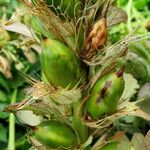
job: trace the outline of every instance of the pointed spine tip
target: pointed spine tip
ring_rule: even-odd
[[[116,72],[116,75],[118,78],[122,76],[125,70],[125,66],[123,66],[120,70]]]

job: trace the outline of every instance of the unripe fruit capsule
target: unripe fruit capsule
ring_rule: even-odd
[[[68,126],[67,125],[57,121],[51,120],[52,121],[47,121],[43,122],[39,125],[33,128],[33,131],[34,129],[36,139],[42,144],[51,148],[70,148],[76,145],[77,143],[77,137],[73,130]]]
[[[106,114],[110,114],[114,112],[117,108],[118,103],[121,96],[123,92],[124,88],[124,83],[123,76],[124,68],[121,68],[118,72],[115,73],[111,73],[104,76],[96,82],[92,89],[90,93],[90,96],[88,100],[87,101],[86,106],[86,110],[89,115],[93,118],[98,119],[102,116]]]
[[[66,87],[69,85],[70,88],[74,87],[79,81],[83,75],[83,71],[81,67],[80,63],[75,54],[75,53],[62,43],[58,41],[51,39],[49,39],[42,43],[43,49],[40,59],[41,61],[41,65],[43,73],[47,79],[49,83],[55,86],[55,87],[59,86]]]

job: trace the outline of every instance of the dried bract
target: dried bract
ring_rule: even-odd
[[[104,18],[102,18],[94,24],[85,41],[84,49],[82,53],[82,55],[83,59],[87,60],[91,60],[93,56],[97,53],[98,50],[103,48],[105,43],[107,39],[107,32],[108,34],[107,30],[106,19]]]

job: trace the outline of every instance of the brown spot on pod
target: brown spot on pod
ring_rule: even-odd
[[[100,94],[100,95],[96,101],[97,104],[101,102],[102,100],[103,99],[104,99],[107,94],[109,88],[111,87],[112,83],[111,81],[106,81],[106,82]]]
[[[118,78],[122,76],[125,70],[125,67],[123,67],[118,71],[117,70],[116,75]]]

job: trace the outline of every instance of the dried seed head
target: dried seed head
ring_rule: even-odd
[[[99,21],[94,24],[85,41],[84,49],[82,53],[83,60],[84,59],[89,60],[95,55],[98,50],[99,49],[103,48],[104,45],[107,39],[107,29],[106,20],[105,18],[101,18]]]

